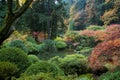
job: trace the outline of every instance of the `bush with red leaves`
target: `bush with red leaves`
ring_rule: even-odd
[[[120,38],[120,25],[116,24],[112,24],[114,25],[107,26],[106,31],[105,29],[106,35],[107,33],[105,40],[104,38],[105,41],[114,40]]]
[[[79,34],[81,35],[90,36],[88,37],[93,37],[97,40],[95,41],[100,41],[98,40],[103,41],[107,35],[105,32],[106,31],[100,30],[95,30],[97,31],[89,30],[84,30]]]
[[[120,58],[120,39],[115,39],[117,40],[111,40],[106,42],[106,41],[101,43],[96,46],[92,52],[92,53],[89,58],[90,66],[92,68],[94,69],[92,70],[96,70],[102,67],[107,63],[113,64],[116,65],[120,65],[120,60],[119,62]]]
[[[120,25],[116,24],[112,25],[111,25],[107,27],[105,31],[106,35],[103,40],[103,42],[97,45],[92,52],[92,53],[89,58],[90,66],[92,68],[94,69],[92,70],[97,70],[104,66],[107,62],[108,63],[118,66],[116,65],[120,65]]]

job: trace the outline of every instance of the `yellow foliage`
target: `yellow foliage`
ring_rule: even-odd
[[[19,0],[20,7],[21,6],[27,1],[25,0]]]
[[[19,31],[14,31],[13,34],[4,42],[9,41],[16,40],[20,40],[25,41],[28,36],[29,35],[25,34],[24,35],[18,32]]]
[[[113,9],[112,9],[108,11],[107,10],[101,18],[103,22],[104,20],[104,24],[108,24],[113,21],[115,20],[115,21],[119,19],[119,18],[116,13],[117,13],[117,9],[115,8]]]

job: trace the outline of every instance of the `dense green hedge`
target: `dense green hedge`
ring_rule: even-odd
[[[62,58],[61,58],[57,56],[50,59],[49,62],[57,64],[64,72],[66,75],[70,75],[75,74],[79,75],[82,74],[89,72],[88,61],[87,62],[87,57],[83,56],[85,55],[78,54],[75,54],[71,55],[67,55],[66,57]]]
[[[40,62],[35,62],[37,63],[33,64],[27,68],[27,69],[24,74],[25,75],[29,76],[30,75],[34,75],[38,74],[42,72],[45,73],[49,73],[53,75],[53,76],[58,75],[63,75],[63,71],[59,69],[59,67],[51,63],[50,63],[43,61],[38,61]]]
[[[17,65],[18,67],[19,69],[20,67],[20,71],[24,71],[29,65],[28,57],[26,53],[20,49],[18,48],[10,47],[12,48],[8,47],[6,48],[4,48],[0,49],[0,61],[6,61],[11,62]]]
[[[5,62],[1,61],[3,62],[0,61],[0,80],[11,80],[11,77],[16,76],[18,75],[16,74],[19,70],[15,64],[9,62]]]
[[[33,54],[29,55],[28,54],[28,59],[31,65],[32,64],[36,62],[39,62],[41,60],[35,55],[31,55]]]

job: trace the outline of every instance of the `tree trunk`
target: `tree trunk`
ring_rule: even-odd
[[[22,7],[19,7],[21,8],[14,13],[13,13],[12,9],[13,11],[12,6],[12,0],[7,0],[8,13],[7,14],[5,19],[5,23],[2,30],[0,32],[0,46],[2,44],[4,40],[5,40],[13,33],[14,29],[12,28],[15,28],[11,25],[15,22],[15,20],[21,16],[28,8],[30,4],[31,4],[33,0],[26,0],[26,1]]]
[[[2,44],[4,40],[5,40],[12,34],[14,30],[12,28],[12,24],[15,20],[11,17],[13,16],[9,17],[7,21],[6,22],[6,23],[0,33],[0,46]]]
[[[50,20],[50,5],[49,0],[48,1],[47,10],[49,19],[47,21],[47,27],[48,39],[50,39],[51,35],[51,27],[50,23],[51,25]]]

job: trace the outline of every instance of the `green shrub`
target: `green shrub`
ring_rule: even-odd
[[[45,73],[40,73],[40,74],[28,76],[24,76],[19,78],[20,79],[15,79],[18,80],[75,80],[74,77],[70,76],[69,77],[67,76],[57,76],[53,77],[51,74]]]
[[[44,73],[40,73],[40,74],[28,76],[24,76],[17,79],[15,80],[54,80],[53,76],[52,78],[50,74]]]
[[[82,50],[84,48],[81,46],[77,46],[75,50],[78,51]]]
[[[75,39],[76,36],[77,38],[78,34],[77,32],[69,31],[65,34],[64,38],[65,36],[65,41],[69,42],[69,40],[72,41]]]
[[[28,37],[25,39],[29,42],[36,43],[35,39],[31,37]]]
[[[93,78],[93,74],[82,74],[84,75],[80,75],[77,79],[78,80],[96,80]]]
[[[57,50],[55,43],[55,41],[51,40],[46,40],[41,44],[39,46],[39,51],[42,52],[56,52]]]
[[[66,75],[76,74],[79,75],[87,72],[88,68],[87,70],[87,61],[84,59],[78,59],[76,55],[76,58],[71,57],[71,58],[69,57],[65,57],[60,64],[60,68],[63,70]]]
[[[18,67],[19,69],[20,67],[20,71],[24,71],[28,66],[29,65],[28,60],[27,54],[25,52],[18,48],[14,48],[12,47],[10,48],[9,46],[8,48],[4,48],[0,49],[0,61],[4,61],[11,62],[17,65]]]
[[[62,49],[66,48],[67,44],[63,41],[56,41],[55,46],[56,44],[57,49]]]
[[[16,40],[6,43],[5,47],[14,47],[19,48],[26,52],[28,52],[27,48],[24,43],[23,41],[19,40]]]
[[[90,30],[94,30],[94,31],[98,30],[102,30],[106,29],[102,26],[94,25],[92,25],[88,27],[85,29]]]
[[[35,62],[37,63],[33,64],[30,66],[28,68],[25,72],[24,74],[29,76],[30,75],[34,75],[38,74],[42,72],[45,73],[49,73],[53,75],[53,76],[58,75],[63,75],[63,73],[59,68],[59,67],[51,63],[45,62],[46,61],[41,61],[39,62]]]
[[[28,55],[28,59],[31,65],[32,64],[36,62],[39,62],[41,60],[35,55]]]
[[[72,55],[67,55],[67,56],[63,58],[57,57],[52,58],[49,60],[51,63],[55,63],[55,64],[59,65],[59,67],[63,70],[66,75],[72,75],[72,74],[76,75],[77,74],[78,75],[89,72],[88,64],[87,59],[88,58],[80,54],[74,54]]]
[[[85,35],[80,35],[76,37],[75,37],[73,41],[73,42],[78,43],[79,43],[79,46],[86,47],[95,47],[97,43],[94,38],[95,37],[83,36]]]
[[[39,46],[35,43],[31,43],[33,42],[26,41],[25,44],[28,50],[28,54],[38,54],[39,52],[39,47],[38,49]]]
[[[108,72],[104,74],[99,77],[99,80],[120,80],[120,71],[118,70],[119,71],[109,72]]]
[[[52,58],[48,60],[48,62],[53,63],[58,65],[62,62],[61,61],[62,58],[58,56],[54,56],[56,57],[52,57]]]
[[[63,38],[60,37],[56,37],[54,41],[64,41]]]
[[[88,56],[89,56],[93,49],[93,48],[88,47],[84,47],[82,48],[79,46],[78,46],[75,51],[76,53],[81,54]]]
[[[10,77],[16,76],[16,74],[19,70],[16,65],[9,62],[1,62],[0,60],[0,80],[10,80],[12,78]]]

